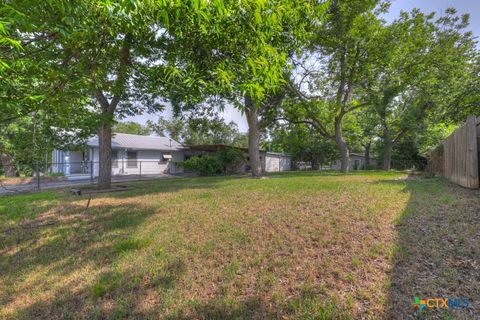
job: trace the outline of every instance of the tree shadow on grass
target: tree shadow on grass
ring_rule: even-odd
[[[69,196],[66,191],[52,191],[27,195],[18,195],[2,198],[4,204],[16,204],[7,208],[7,213],[0,225],[0,292],[0,318],[5,314],[23,319],[32,318],[124,318],[150,315],[154,318],[158,311],[149,311],[153,306],[162,304],[149,302],[148,292],[152,290],[174,290],[176,282],[185,269],[184,262],[174,257],[165,262],[160,270],[154,270],[142,276],[135,270],[120,272],[116,265],[125,254],[148,247],[149,240],[134,236],[139,227],[152,215],[162,214],[159,206],[127,199],[148,194],[173,193],[183,190],[213,188],[223,179],[217,178],[200,179],[181,179],[173,181],[153,181],[132,183],[132,189],[128,191],[92,195],[92,205],[86,210],[87,196]],[[84,272],[93,266],[94,271],[104,270],[92,280],[85,281],[85,276],[77,277],[75,273]],[[36,298],[26,303],[20,301],[31,295],[32,290],[41,294],[43,289],[50,292],[47,298]],[[60,285],[51,281],[62,281]],[[50,286],[55,286],[55,290],[51,290]],[[137,306],[145,306],[138,310]]]
[[[224,299],[217,298],[206,302],[201,302],[193,303],[188,313],[177,315],[170,317],[173,319],[185,320],[190,319],[214,320],[227,319],[277,319],[281,318],[279,313],[272,310],[259,298],[252,298],[245,301],[237,302],[229,302]]]
[[[134,268],[122,271],[107,271],[98,275],[91,284],[82,286],[80,290],[72,284],[65,285],[49,299],[37,300],[32,304],[18,310],[17,315],[20,319],[77,319],[81,318],[88,319],[158,319],[158,308],[162,307],[161,293],[165,294],[169,291],[175,291],[175,287],[185,270],[182,259],[174,259],[164,265],[160,273],[147,275],[139,277]]]
[[[87,200],[90,196],[89,189],[95,190],[95,187],[88,185],[82,186],[74,186],[86,189],[81,196],[70,195],[69,191],[72,187],[61,189],[52,190],[23,194],[16,194],[0,196],[0,234],[2,231],[3,227],[7,228],[22,221],[34,218],[38,215],[63,204],[80,200]],[[107,198],[120,199],[126,199],[135,197],[155,194],[174,193],[184,190],[191,190],[216,188],[223,181],[230,179],[235,179],[232,177],[196,177],[192,178],[164,179],[157,180],[118,182],[113,184],[128,187],[128,190],[102,193],[91,193],[92,199],[103,199]]]
[[[475,319],[480,317],[480,191],[463,189],[442,179],[424,179],[420,180],[394,181],[383,181],[378,183],[405,183],[404,191],[411,194],[407,207],[395,226],[398,235],[390,278],[390,286],[386,303],[386,319]],[[429,308],[427,305],[421,313],[414,305],[415,296],[421,299],[436,298],[456,298],[469,299],[469,308]]]
[[[211,189],[219,187],[222,182],[233,179],[235,177],[221,176],[219,177],[195,177],[168,179],[151,180],[143,181],[137,181],[117,182],[112,184],[115,186],[124,186],[128,188],[128,190],[102,193],[91,193],[96,199],[109,198],[119,199],[150,195],[180,192],[184,190],[190,190]],[[85,189],[83,197],[88,196],[90,188],[95,189],[95,187],[89,186],[85,186]]]
[[[69,204],[65,212],[53,212],[45,215],[41,215],[1,234],[0,261],[0,280],[8,291],[0,293],[0,305],[5,306],[12,303],[20,297],[40,288],[49,289],[52,279],[66,279],[89,266],[95,265],[99,268],[110,266],[119,254],[124,250],[134,249],[138,246],[138,240],[132,237],[134,230],[156,211],[152,208],[146,207],[138,208],[133,205],[124,205],[120,207],[113,205],[103,205],[96,207],[96,214],[85,214],[83,206]],[[30,317],[19,318],[37,318],[37,314],[33,313]],[[57,306],[62,302],[56,301]],[[66,284],[64,291],[68,291]],[[38,276],[39,271],[42,275]]]

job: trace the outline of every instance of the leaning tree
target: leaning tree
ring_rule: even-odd
[[[385,9],[383,3],[375,0],[367,1],[342,1],[332,0],[328,9],[328,19],[325,24],[317,23],[310,42],[302,54],[297,57],[295,65],[295,70],[289,84],[289,98],[285,104],[283,119],[295,123],[305,123],[316,129],[318,133],[328,139],[334,140],[341,155],[341,172],[348,172],[349,149],[344,130],[345,121],[349,121],[348,117],[353,117],[352,112],[369,105],[360,99],[364,79],[378,59],[382,59],[381,48],[378,41],[384,31],[383,23],[377,16]]]
[[[326,6],[323,2],[279,0],[269,1],[222,1],[222,7],[216,7],[217,3],[208,6],[209,13],[204,15],[208,18],[207,25],[202,17],[189,30],[176,25],[170,30],[180,44],[179,55],[169,55],[176,58],[167,66],[159,66],[159,74],[168,74],[167,80],[158,85],[163,88],[176,108],[182,110],[190,110],[204,100],[205,96],[215,96],[232,104],[246,115],[249,128],[248,136],[249,156],[253,177],[258,177],[261,173],[259,146],[261,132],[268,124],[271,112],[278,107],[285,81],[285,74],[290,63],[288,58],[300,45],[307,35],[312,20],[311,16],[316,16],[316,22],[321,21]]]

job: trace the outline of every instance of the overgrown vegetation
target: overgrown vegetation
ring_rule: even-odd
[[[11,319],[93,318],[112,319],[136,318],[149,319],[252,319],[279,318],[302,319],[405,319],[417,317],[412,305],[414,297],[447,296],[470,298],[469,309],[427,310],[423,317],[445,319],[471,319],[480,313],[477,259],[480,254],[478,243],[480,192],[459,188],[440,179],[423,179],[398,173],[361,172],[356,175],[301,173],[275,174],[269,179],[234,179],[226,177],[189,178],[132,183],[129,191],[92,196],[89,209],[85,211],[88,196],[74,197],[62,190],[0,198],[0,318]]]
[[[202,175],[210,175],[222,173],[223,168],[218,158],[211,156],[193,156],[181,163],[184,168],[191,171],[196,172]]]
[[[186,169],[195,172],[199,173],[201,175],[211,175],[223,173],[227,173],[229,171],[229,167],[245,159],[244,152],[242,149],[227,147],[222,149],[217,152],[212,156],[207,155],[193,156],[186,160],[182,162],[177,164],[182,166]]]
[[[99,135],[99,187],[108,188],[111,182],[111,133],[116,120],[139,114],[163,111],[167,102],[173,107],[173,120],[149,121],[149,128],[130,123],[117,123],[115,130],[147,134],[153,131],[187,143],[224,143],[248,147],[252,176],[261,176],[260,145],[262,138],[273,138],[267,144],[278,151],[291,149],[295,160],[309,159],[314,167],[326,159],[340,156],[342,172],[348,172],[349,151],[364,152],[380,148],[385,171],[390,169],[390,160],[398,155],[404,143],[414,142],[410,159],[434,146],[469,114],[478,110],[480,56],[475,35],[469,31],[469,16],[449,7],[444,12],[430,13],[416,9],[400,13],[391,22],[383,17],[388,13],[390,0],[336,0],[326,1],[294,0],[152,1],[131,0],[125,1],[79,0],[75,2],[32,0],[0,3],[0,159],[6,176],[13,176],[44,159],[54,147],[64,147],[70,138],[83,138],[94,133]],[[211,112],[224,110],[227,104],[245,114],[249,129],[247,134],[241,134],[232,123],[227,124]],[[299,148],[289,143],[306,133],[313,136],[301,142],[305,147]],[[277,132],[282,137],[270,137]]]

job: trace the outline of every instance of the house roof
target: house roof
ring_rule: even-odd
[[[120,133],[113,133],[112,136],[112,149],[122,149],[145,150],[152,150],[173,151],[177,151],[182,149],[182,145],[175,140],[164,137],[145,136],[139,135],[128,134]],[[94,136],[88,140],[87,145],[94,147],[98,147],[98,136]]]
[[[352,156],[363,157],[364,159],[365,155],[363,154],[350,152],[349,155]]]
[[[189,145],[185,146],[185,149],[188,150],[204,151],[211,152],[217,152],[224,149],[229,148],[233,148],[243,150],[247,152],[248,152],[248,148],[246,148],[231,146],[224,144],[199,144],[195,145]]]
[[[291,157],[291,155],[290,154],[275,152],[267,151],[266,154],[269,155],[278,156],[287,157]]]
[[[188,150],[202,151],[211,152],[217,152],[224,149],[229,148],[233,148],[237,149],[242,150],[245,152],[249,152],[248,148],[232,146],[224,144],[199,144],[197,145],[188,145],[183,149]],[[264,152],[269,155],[280,156],[285,156],[290,157],[290,155],[282,153],[272,152],[263,150],[259,150],[260,152]]]
[[[365,155],[361,153],[357,153],[351,152],[350,151],[349,156],[352,157],[365,158]],[[371,160],[379,160],[375,157],[371,156],[370,159]],[[338,161],[341,159],[336,159],[336,161]]]

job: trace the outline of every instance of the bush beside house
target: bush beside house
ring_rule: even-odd
[[[211,156],[207,155],[193,156],[181,163],[178,163],[186,169],[197,173],[201,175],[210,175],[226,173],[233,170],[229,169],[245,159],[244,153],[240,150],[235,148],[226,148],[219,151],[214,155]]]

